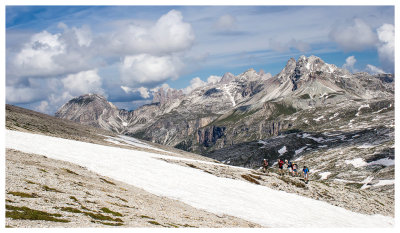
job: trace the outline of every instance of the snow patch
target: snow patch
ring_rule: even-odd
[[[390,166],[394,166],[395,164],[395,160],[387,158],[382,158],[384,159],[378,159],[380,160],[373,161],[367,164],[370,165],[377,165]]]
[[[368,163],[367,163],[361,158],[356,158],[352,160],[347,160],[343,161],[347,164],[350,164],[357,168],[360,167],[368,165]]]
[[[100,174],[145,190],[153,194],[181,201],[196,208],[202,209],[215,214],[224,214],[240,218],[257,223],[265,227],[384,227],[394,227],[394,218],[380,215],[367,215],[353,212],[324,202],[277,190],[243,181],[215,176],[204,172],[200,170],[168,163],[157,158],[173,158],[168,156],[152,153],[94,144],[28,133],[6,130],[6,147],[27,153],[32,153],[74,163],[86,167],[90,170]],[[287,210],[295,206],[303,212],[297,215]],[[291,219],[283,223],[281,219]],[[222,167],[222,164],[214,164]],[[187,159],[175,158],[182,160]]]
[[[287,150],[286,146],[283,146],[279,151],[278,149],[278,153],[281,155],[282,155],[287,152]]]
[[[368,176],[370,177],[368,177],[360,183],[363,183],[363,186],[359,189],[364,189],[368,188],[368,183],[370,183],[373,179],[375,177]]]
[[[365,143],[362,145],[357,147],[357,148],[362,149],[366,149],[376,147],[374,145],[366,143]]]
[[[295,155],[297,155],[303,152],[307,147],[308,146],[305,146],[297,150],[295,150]]]
[[[380,186],[389,185],[393,185],[395,184],[395,180],[379,180],[377,184],[371,185],[374,186]]]
[[[317,118],[312,119],[315,121],[318,122],[322,119],[324,119],[324,116],[321,116]]]
[[[323,180],[326,180],[329,175],[332,173],[330,172],[323,172],[318,174],[322,177],[319,179]]]

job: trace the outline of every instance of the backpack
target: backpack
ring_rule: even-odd
[[[288,162],[288,167],[292,168],[290,167],[292,167],[292,162]]]

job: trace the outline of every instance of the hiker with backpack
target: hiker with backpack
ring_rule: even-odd
[[[298,170],[297,172],[298,167],[296,163],[294,161],[292,164],[292,176],[293,176],[297,177],[298,175]]]
[[[268,165],[268,160],[264,159],[263,162],[263,172],[266,173]]]
[[[286,160],[285,161],[288,171],[288,174],[291,175],[292,175],[292,162],[289,160],[290,161]]]
[[[303,168],[304,179],[306,184],[308,183],[308,176],[309,170],[305,165]]]
[[[278,158],[278,163],[279,171],[280,175],[283,175],[284,174],[283,167],[284,163],[283,160],[279,159]]]

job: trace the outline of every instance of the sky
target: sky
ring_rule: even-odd
[[[219,79],[227,72],[237,75],[251,68],[275,75],[281,71],[292,56],[296,59],[302,55],[317,55],[326,62],[354,72],[394,73],[394,6],[269,6],[265,5],[235,6],[186,6],[182,5],[124,6],[21,6],[5,5],[6,67],[6,103],[53,115],[67,101],[82,94],[93,93],[101,94],[118,107],[130,110],[152,101],[152,93],[160,88],[182,89],[185,93]]]

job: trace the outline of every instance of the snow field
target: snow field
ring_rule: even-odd
[[[242,181],[217,177],[199,170],[168,163],[157,158],[169,157],[151,153],[106,146],[52,137],[15,131],[6,130],[6,148],[18,150],[23,152],[44,155],[50,158],[71,162],[86,167],[95,172],[143,189],[151,193],[181,201],[194,207],[218,214],[225,214],[237,217],[257,223],[267,227],[389,227],[394,226],[394,218],[377,215],[365,215],[357,213],[319,201],[276,190]],[[295,214],[289,210],[298,210],[302,214]]]

